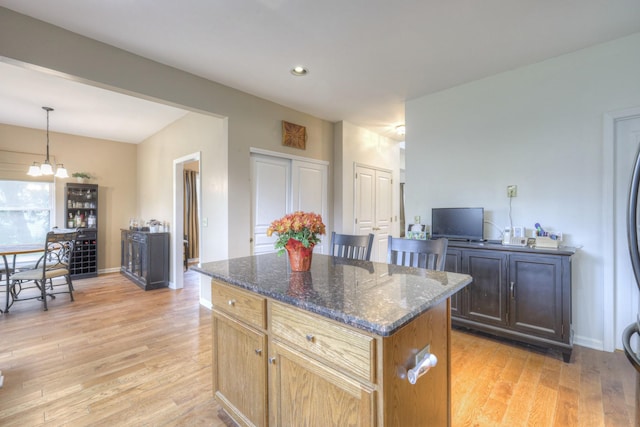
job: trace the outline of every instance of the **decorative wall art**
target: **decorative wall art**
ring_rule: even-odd
[[[306,127],[284,121],[282,121],[282,127],[283,145],[286,146],[302,149],[306,149]]]

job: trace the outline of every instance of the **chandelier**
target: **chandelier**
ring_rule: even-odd
[[[26,175],[28,175],[36,177],[46,175],[54,175],[53,167],[50,162],[49,155],[49,113],[54,110],[53,108],[44,106],[42,107],[46,112],[47,117],[46,142],[46,156],[45,161],[41,164],[34,162],[30,167]],[[63,164],[57,164],[56,167],[55,177],[60,178],[68,178],[68,174]]]

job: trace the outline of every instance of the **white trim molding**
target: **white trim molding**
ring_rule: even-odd
[[[603,212],[602,233],[604,245],[603,250],[604,257],[603,264],[603,341],[603,350],[611,352],[615,350],[615,326],[616,322],[615,299],[616,292],[615,285],[615,249],[614,240],[606,237],[615,235],[614,211],[615,195],[615,181],[614,177],[615,157],[615,127],[616,121],[640,115],[640,107],[626,109],[605,113],[603,119],[603,186],[602,190],[603,198]]]

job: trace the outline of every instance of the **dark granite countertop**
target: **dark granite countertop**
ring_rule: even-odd
[[[470,283],[472,278],[468,275],[361,261],[357,261],[317,254],[313,255],[311,271],[304,273],[294,273],[290,271],[286,255],[280,256],[273,253],[206,263],[190,269],[239,287],[381,336],[388,336],[422,313],[438,304]]]
[[[490,241],[478,242],[458,241],[449,239],[448,244],[448,248],[454,248],[477,249],[502,251],[550,255],[557,256],[573,256],[576,252],[576,248],[568,246],[560,246],[556,249],[552,248],[539,248],[528,246],[514,246],[502,245],[500,241]]]

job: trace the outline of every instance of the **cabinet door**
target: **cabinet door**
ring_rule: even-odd
[[[271,426],[304,426],[308,427],[343,426],[375,426],[375,392],[370,388],[281,343],[274,341],[270,349],[271,358],[270,375],[270,414]]]
[[[461,251],[457,249],[448,249],[446,255],[445,265],[444,270],[448,272],[460,273],[462,271],[461,266]],[[450,297],[451,315],[454,316],[462,316],[463,313],[461,312],[462,302],[463,296],[466,291],[466,288],[454,294]]]
[[[468,319],[488,324],[503,326],[508,325],[507,312],[508,297],[507,292],[507,266],[508,254],[496,251],[477,250],[465,250],[462,254],[462,260],[463,272],[472,276],[473,282],[467,287],[466,298],[466,303],[462,310],[467,313]]]
[[[134,276],[141,277],[142,253],[141,254],[140,242],[135,239],[132,234],[129,239],[130,245],[130,271]]]
[[[149,252],[149,243],[147,238],[145,237],[138,242],[139,260],[140,260],[139,267],[139,275],[142,280],[147,284],[149,283],[149,265],[150,261]]]
[[[267,419],[266,352],[266,340],[265,335],[225,316],[216,313],[213,318],[213,390],[217,400],[230,415],[242,425],[253,426],[267,426]]]
[[[126,231],[121,231],[121,268],[128,270],[130,269],[129,264],[129,249],[128,236]]]
[[[561,257],[531,255],[521,255],[511,254],[510,259],[509,272],[510,302],[510,324],[512,328],[536,336],[558,340],[563,339],[563,322],[562,309],[563,305],[562,288],[562,261]]]

